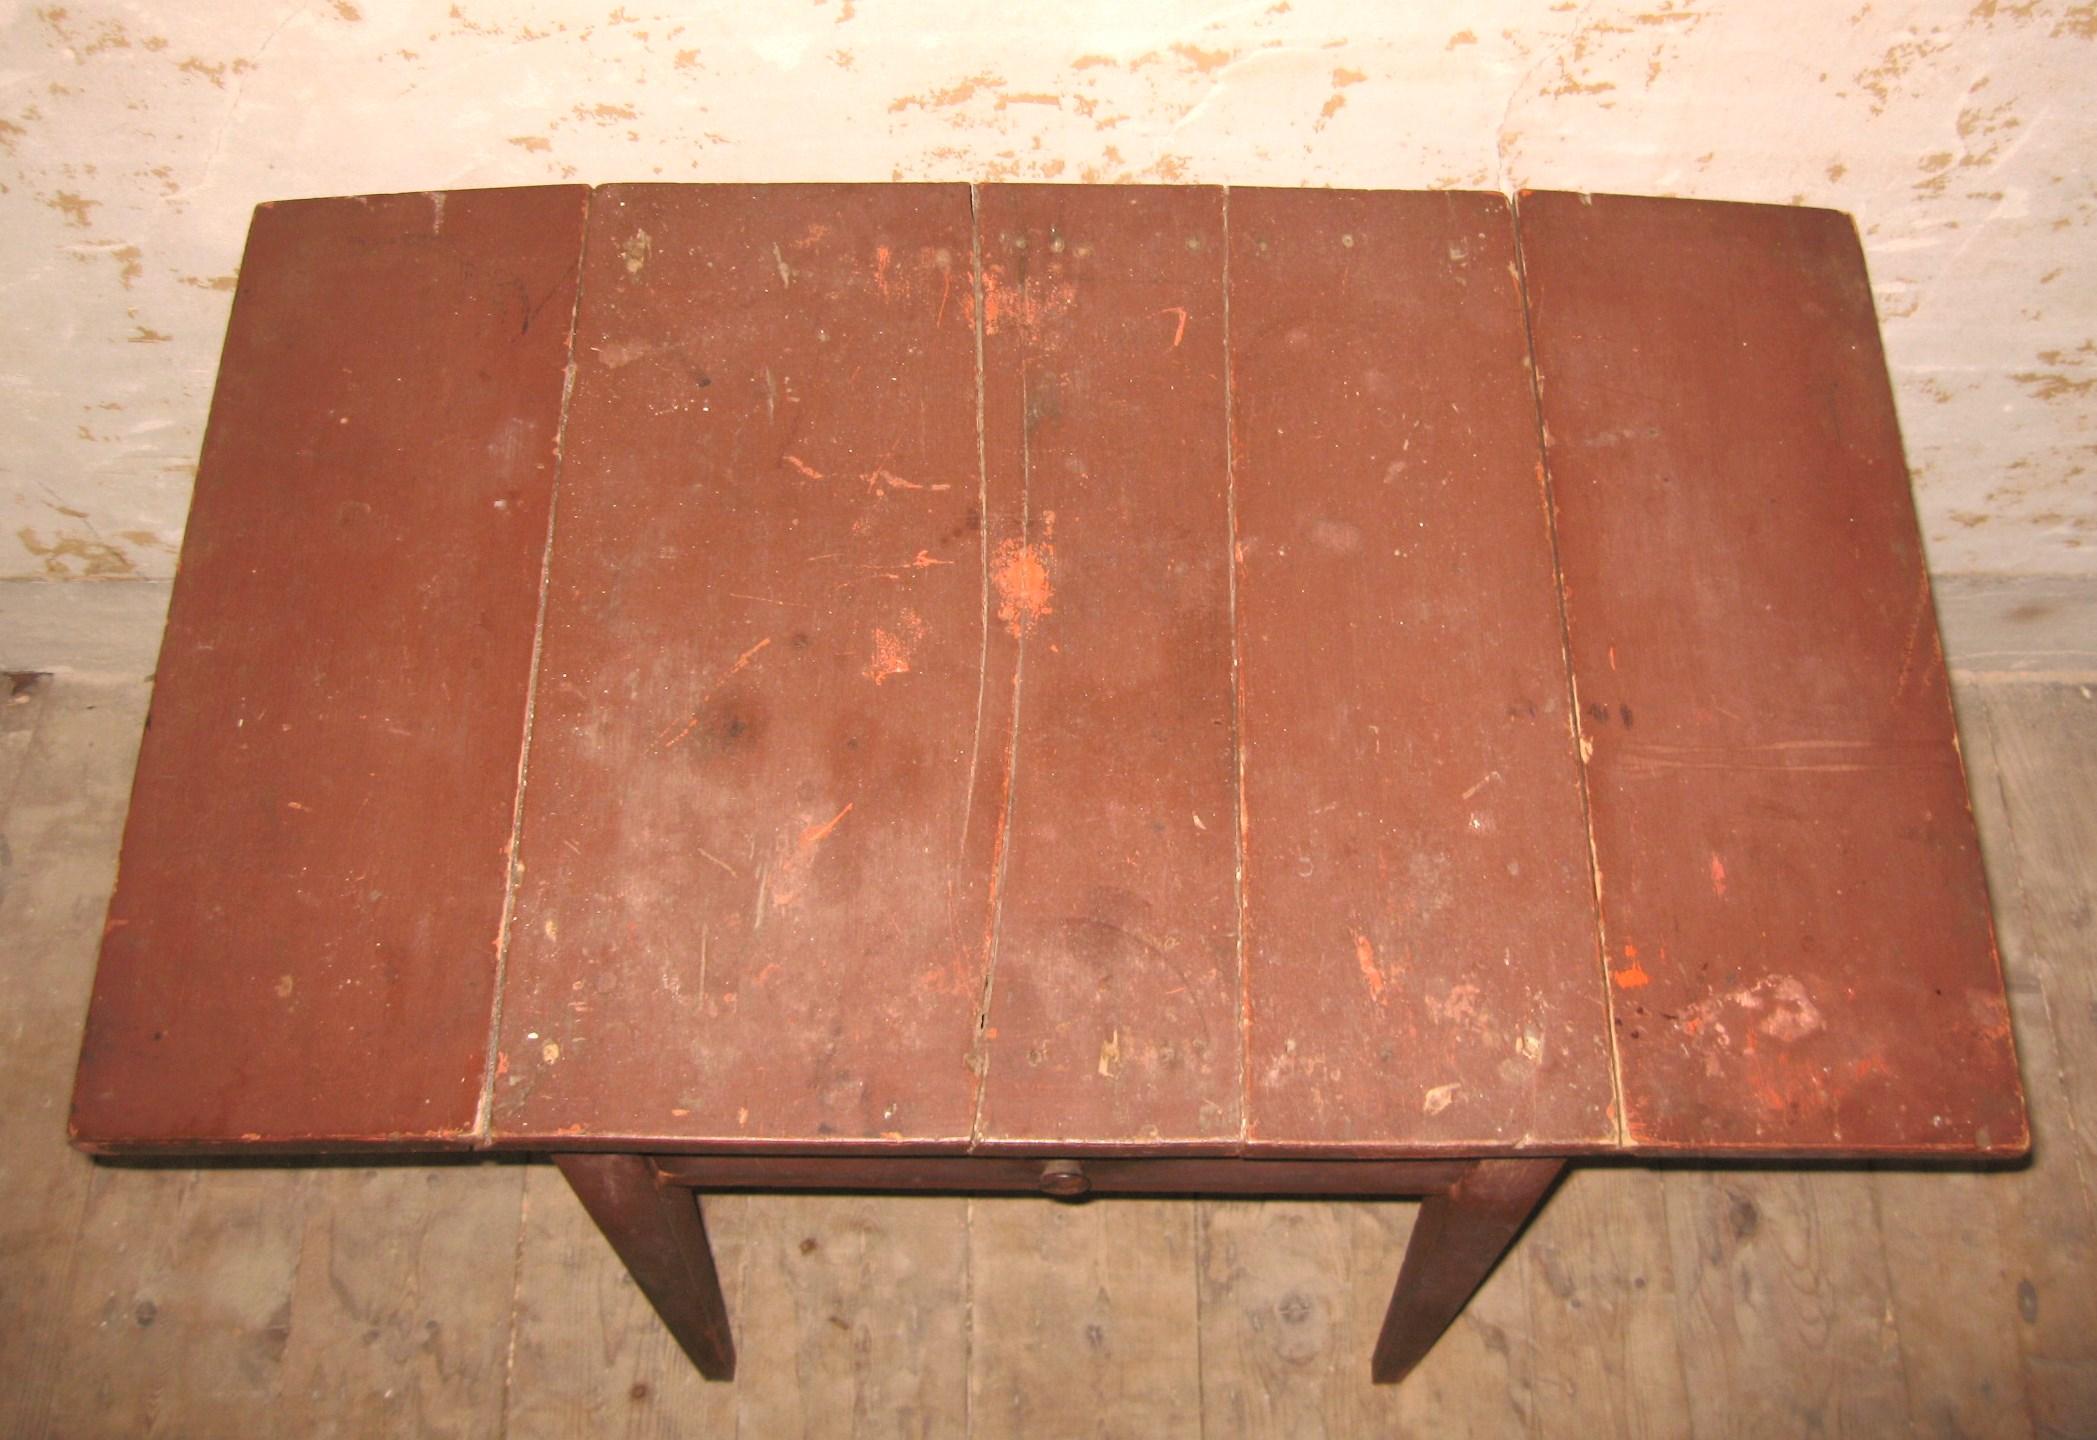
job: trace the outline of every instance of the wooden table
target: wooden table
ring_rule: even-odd
[[[1426,1196],[1372,1369],[1395,1381],[1425,1354],[1570,1161],[1586,1158],[2015,1158],[2029,1140],[1927,578],[1861,254],[1848,218],[1823,211],[1599,196],[1055,187],[642,185],[371,197],[262,206],[242,268],[83,1048],[71,1133],[95,1154],[549,1150],[700,1369],[726,1378],[734,1358],[695,1191],[797,1186]]]

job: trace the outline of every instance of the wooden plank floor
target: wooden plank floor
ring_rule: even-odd
[[[1412,1219],[1408,1204],[1102,1201],[1070,1209],[1029,1198],[723,1197],[709,1209],[742,1357],[734,1387],[700,1383],[548,1165],[184,1169],[93,1165],[63,1144],[65,1103],[147,691],[61,680],[0,692],[0,1435],[692,1436],[2097,1435],[2097,742],[2097,696],[2080,686],[2006,682],[1960,693],[1962,726],[2006,956],[2038,1158],[2014,1173],[1596,1167],[1577,1172],[1421,1370],[1395,1391],[1366,1384],[1368,1349]]]

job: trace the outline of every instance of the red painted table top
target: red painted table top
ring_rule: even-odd
[[[100,1151],[474,1147],[1440,1155],[1608,1153],[2010,1155],[2027,1145],[2024,1111],[1929,589],[1861,254],[1848,219],[1826,211],[1598,196],[1056,187],[656,185],[287,202],[257,211],[221,369],[83,1050],[72,1126]]]

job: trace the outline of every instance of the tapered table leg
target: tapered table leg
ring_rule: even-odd
[[[1416,1366],[1461,1311],[1529,1219],[1565,1165],[1561,1159],[1483,1160],[1449,1191],[1425,1199],[1415,1224],[1372,1362],[1372,1379],[1378,1383],[1397,1383]]]
[[[663,1182],[652,1162],[638,1154],[556,1154],[555,1163],[679,1344],[707,1380],[732,1380],[736,1360],[728,1317],[696,1192]]]

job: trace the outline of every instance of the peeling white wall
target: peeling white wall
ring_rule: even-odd
[[[1469,6],[1278,0],[1242,4],[841,0],[689,5],[316,0],[287,5],[0,2],[0,384],[0,579],[170,575],[247,218],[263,198],[567,180],[1032,179],[1386,187],[1578,188],[1831,205],[1856,213],[1866,238],[1934,569],[2097,578],[2097,178],[2097,0],[1984,0],[1939,4],[1739,0],[1494,0]]]

